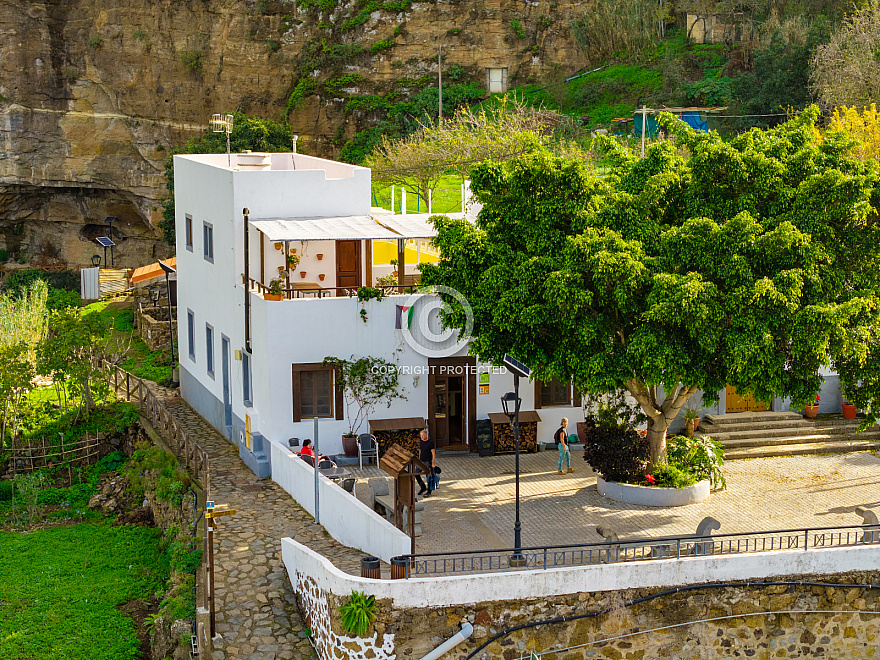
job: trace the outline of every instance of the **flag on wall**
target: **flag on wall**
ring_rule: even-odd
[[[412,305],[408,306],[396,305],[396,310],[395,329],[403,329],[405,321],[406,329],[410,329],[412,323],[414,308]]]

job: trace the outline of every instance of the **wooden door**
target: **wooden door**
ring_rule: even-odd
[[[358,240],[336,240],[336,286],[341,287],[358,287],[362,285],[361,261],[361,242]]]
[[[429,358],[428,393],[428,428],[430,436],[438,448],[447,446],[451,444],[468,446],[471,451],[476,451],[476,394],[477,390],[476,361],[474,357],[455,357],[451,358]]]
[[[430,417],[432,436],[436,447],[439,448],[449,445],[449,378],[442,376],[435,376],[433,384],[432,392],[430,393],[433,413]]]
[[[727,384],[726,391],[726,413],[769,411],[769,407],[767,403],[756,400],[752,395],[740,396],[737,392],[735,387]]]

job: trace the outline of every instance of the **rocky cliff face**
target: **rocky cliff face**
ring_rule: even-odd
[[[428,76],[436,77],[438,45],[443,44],[444,68],[459,65],[473,81],[484,83],[486,67],[504,67],[515,80],[542,79],[558,69],[569,73],[583,64],[570,30],[570,21],[582,11],[582,3],[570,0],[497,0],[412,2],[408,0],[299,0],[0,0],[0,138],[5,146],[0,158],[0,247],[36,263],[86,264],[97,251],[94,237],[107,234],[104,217],[117,216],[113,229],[117,266],[137,266],[168,253],[158,236],[159,200],[165,195],[163,164],[172,149],[205,130],[212,112],[238,110],[278,120],[287,120],[288,98],[301,80],[319,82],[333,75],[356,73],[355,83],[339,90],[314,89],[295,107],[289,118],[303,151],[333,157],[343,139],[369,123],[369,113],[345,113],[346,101],[353,95],[386,95],[396,81],[405,80],[424,85]],[[327,53],[331,56],[309,60],[305,53]]]

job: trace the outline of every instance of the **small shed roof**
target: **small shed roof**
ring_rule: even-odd
[[[365,239],[384,240],[402,238],[398,234],[378,223],[371,216],[359,216],[284,218],[272,218],[251,220],[249,224],[266,235],[270,241],[309,240],[361,240]]]
[[[134,286],[140,283],[159,277],[164,277],[164,272],[157,262],[152,264],[138,268],[134,270],[130,279],[130,286]],[[176,257],[172,257],[164,262],[176,270]]]
[[[425,418],[419,417],[410,417],[408,418],[398,418],[374,420],[368,420],[371,431],[410,430],[411,429],[422,429],[426,428]]]
[[[536,422],[542,421],[540,417],[536,411],[526,411],[520,410],[519,417],[519,423]],[[510,423],[509,417],[503,413],[488,413],[489,420],[494,424],[506,424]]]

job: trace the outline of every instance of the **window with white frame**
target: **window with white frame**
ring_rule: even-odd
[[[213,224],[205,222],[203,224],[203,241],[204,245],[203,247],[205,260],[213,263],[214,256],[213,233]]]
[[[195,339],[195,318],[192,310],[187,310],[187,327],[188,349],[189,358],[194,361],[196,360]]]
[[[193,217],[189,214],[185,214],[185,233],[186,249],[193,252]]]

